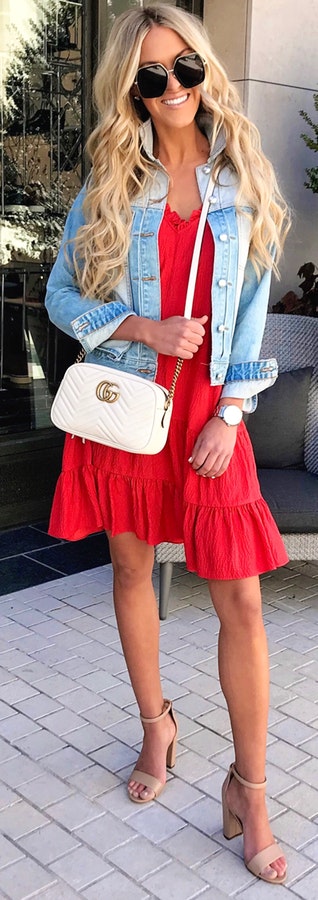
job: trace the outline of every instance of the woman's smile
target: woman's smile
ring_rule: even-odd
[[[187,93],[180,96],[178,96],[174,98],[166,98],[161,101],[166,106],[175,108],[180,106],[184,104],[188,99],[189,98],[189,94]]]

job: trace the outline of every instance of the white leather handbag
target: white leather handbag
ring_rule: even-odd
[[[182,367],[183,360],[178,358],[170,390],[145,378],[111,367],[88,363],[80,364],[76,362],[67,369],[53,402],[51,410],[51,419],[56,427],[71,434],[132,453],[145,454],[155,454],[160,452],[166,444],[172,412],[173,398],[177,380]],[[199,258],[211,189],[210,179],[202,207],[193,254],[187,292],[184,315],[187,319],[191,317],[195,284]]]

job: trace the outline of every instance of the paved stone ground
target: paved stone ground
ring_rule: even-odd
[[[285,847],[289,861],[288,885],[272,887],[255,880],[243,866],[241,837],[227,843],[221,832],[220,787],[233,756],[229,720],[217,678],[217,619],[210,606],[206,584],[176,565],[169,618],[161,625],[161,666],[165,696],[173,698],[180,725],[180,743],[175,773],[158,801],[143,808],[130,803],[124,785],[138,755],[141,737],[140,723],[118,639],[112,605],[110,566],[103,567],[0,597],[0,897],[21,900],[36,896],[48,900],[69,900],[78,896],[92,900],[147,900],[188,900],[198,897],[213,900],[236,896],[249,900],[286,896],[318,900],[318,563],[290,565],[262,578],[265,617],[271,656],[271,706],[268,743],[268,801],[275,834]]]

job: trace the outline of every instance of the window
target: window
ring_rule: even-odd
[[[1,18],[0,47],[0,119],[1,133],[0,156],[1,188],[0,233],[1,244],[0,343],[0,435],[47,427],[51,425],[49,413],[53,394],[68,362],[74,359],[77,346],[49,324],[44,306],[44,300],[47,277],[58,249],[67,212],[83,181],[83,69],[84,61],[83,34],[84,2],[60,0],[24,0],[19,6],[19,17],[12,3],[6,2],[7,10]]]

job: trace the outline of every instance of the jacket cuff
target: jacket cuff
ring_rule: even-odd
[[[126,307],[123,311],[114,318],[113,316],[108,322],[98,325],[92,326],[91,313],[84,314],[72,321],[71,325],[76,338],[82,345],[86,352],[90,352],[102,344],[110,339],[113,334],[126,318],[137,314]]]

